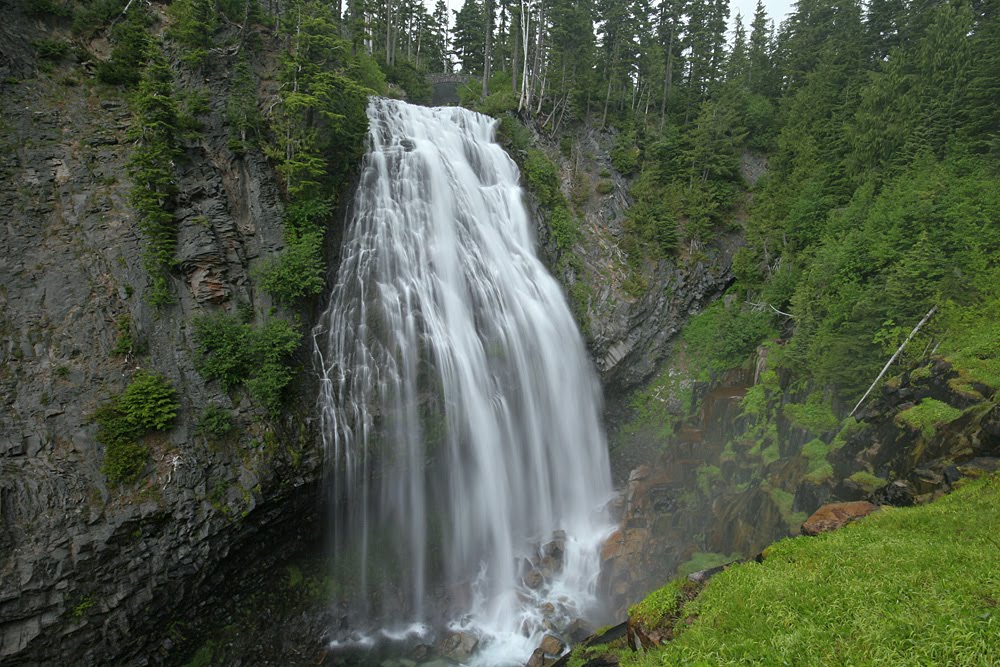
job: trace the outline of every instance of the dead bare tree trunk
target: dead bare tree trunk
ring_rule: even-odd
[[[938,310],[935,304],[920,321],[892,356],[882,369],[871,385],[849,414],[850,417],[856,412],[872,391],[905,347],[920,329],[931,317]]]

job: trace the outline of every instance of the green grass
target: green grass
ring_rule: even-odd
[[[897,422],[919,431],[929,440],[935,435],[937,427],[950,423],[961,415],[962,411],[938,400],[927,397],[918,404],[899,413],[896,417]]]
[[[992,665],[1000,658],[1000,536],[1000,476],[969,483],[935,503],[911,508],[887,508],[838,531],[811,538],[786,539],[769,548],[764,562],[737,565],[711,579],[699,597],[685,606],[675,625],[676,639],[659,650],[627,656],[624,665],[671,665],[690,664],[735,665]]]
[[[647,627],[653,627],[676,615],[682,606],[683,594],[686,583],[683,579],[675,579],[650,594],[640,602],[629,609],[629,618]]]

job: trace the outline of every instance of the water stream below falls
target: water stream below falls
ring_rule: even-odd
[[[493,119],[461,108],[428,108],[385,99],[369,102],[369,146],[346,232],[342,258],[329,307],[315,333],[317,362],[321,375],[320,410],[330,472],[333,546],[341,574],[348,571],[358,605],[348,627],[367,634],[343,637],[362,646],[378,633],[408,635],[422,642],[432,630],[460,630],[479,641],[467,662],[482,665],[524,663],[546,633],[563,634],[574,620],[601,616],[595,589],[599,566],[599,545],[611,526],[602,509],[612,494],[599,384],[562,291],[538,259],[516,165],[495,141]]]

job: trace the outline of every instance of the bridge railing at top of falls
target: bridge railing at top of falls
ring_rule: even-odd
[[[432,85],[445,84],[459,84],[466,83],[473,77],[466,73],[458,72],[460,73],[452,73],[430,74],[427,77]]]

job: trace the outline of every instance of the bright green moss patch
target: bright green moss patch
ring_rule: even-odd
[[[777,461],[780,457],[780,452],[778,444],[776,442],[761,451],[762,459],[765,466]]]
[[[860,471],[851,475],[848,479],[854,483],[864,491],[870,493],[886,485],[889,481],[876,476],[869,472],[865,471]]]
[[[866,426],[863,422],[859,422],[853,417],[849,416],[842,420],[840,430],[830,444],[830,453],[839,451],[847,442],[851,437],[863,430]]]
[[[761,485],[761,489],[768,493],[778,508],[782,517],[787,525],[791,528],[796,527],[802,524],[808,516],[804,513],[794,511],[794,495],[791,493],[782,489],[774,487],[766,483]]]
[[[899,413],[896,417],[896,421],[922,433],[926,439],[932,438],[936,432],[937,427],[947,424],[961,416],[962,411],[935,399],[928,398],[923,400],[918,404]]]
[[[795,426],[816,434],[827,432],[837,428],[838,420],[834,414],[828,402],[825,401],[821,393],[812,393],[804,404],[788,404],[783,407],[783,414]]]
[[[815,439],[803,446],[802,455],[809,459],[809,465],[805,479],[810,482],[817,484],[825,482],[833,477],[833,469],[831,465],[827,460],[827,456],[830,450],[830,446],[826,443],[819,439]]]
[[[770,547],[765,562],[739,564],[715,576],[696,599],[684,606],[682,617],[693,621],[675,623],[675,639],[660,650],[630,655],[623,664],[800,665],[987,665],[996,662],[1000,620],[997,603],[1000,598],[1000,551],[997,547],[996,528],[1000,523],[1000,478],[995,476],[965,485],[936,503],[910,508],[887,508],[841,530],[815,537],[785,540]]]
[[[674,579],[663,587],[651,593],[644,599],[629,609],[629,618],[647,627],[655,627],[665,620],[677,615],[683,603],[684,597],[684,590],[686,583],[683,579]]]
[[[721,479],[721,472],[719,466],[709,465],[702,465],[696,471],[697,484],[700,491],[707,496],[711,495],[713,490]]]

